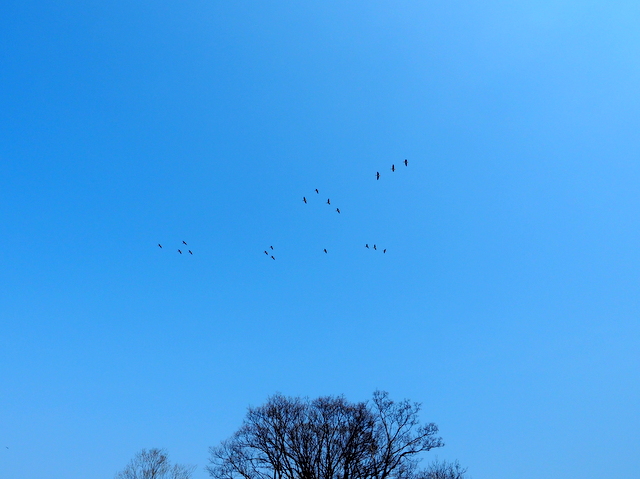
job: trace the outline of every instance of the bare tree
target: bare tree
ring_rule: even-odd
[[[418,420],[420,405],[406,400],[397,403],[388,398],[388,393],[376,391],[371,402],[350,403],[343,397],[322,397],[312,400],[274,395],[263,406],[249,410],[242,426],[231,438],[210,449],[210,465],[206,468],[213,479],[411,479],[415,478],[419,453],[445,445],[437,435],[438,427],[432,423],[421,426]]]
[[[115,479],[191,479],[196,466],[190,466],[178,464],[171,465],[169,460],[167,450],[154,448],[149,450],[143,449],[135,455],[125,469],[116,474]]]
[[[465,473],[467,472],[467,468],[463,468],[458,461],[450,462],[445,461],[439,462],[437,459],[429,465],[420,475],[420,479],[465,479]]]

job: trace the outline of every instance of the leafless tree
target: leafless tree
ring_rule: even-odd
[[[138,453],[134,457],[125,469],[116,474],[115,479],[191,479],[196,466],[190,466],[178,464],[171,465],[166,450],[154,448],[149,450],[143,449]]]
[[[467,468],[462,467],[457,460],[452,462],[434,460],[420,475],[420,479],[465,479],[465,473],[467,472]]]
[[[250,408],[242,426],[231,438],[210,449],[210,464],[207,469],[212,479],[417,479],[416,468],[419,454],[444,445],[440,437],[436,436],[439,428],[433,423],[420,426],[418,419],[419,404],[407,401],[393,402],[386,392],[377,391],[370,402],[350,403],[343,397],[321,397],[313,400],[287,397],[278,394],[270,398],[265,405],[257,408]]]

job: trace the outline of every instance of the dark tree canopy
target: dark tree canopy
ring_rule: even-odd
[[[322,397],[312,400],[274,395],[263,406],[249,410],[242,426],[231,438],[210,449],[210,465],[206,468],[214,479],[412,479],[418,477],[416,469],[419,453],[443,446],[441,438],[436,436],[439,428],[433,423],[420,425],[418,420],[419,404],[407,401],[393,402],[386,392],[377,391],[370,402],[350,403],[343,397]]]

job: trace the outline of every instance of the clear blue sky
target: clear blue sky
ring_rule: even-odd
[[[376,388],[423,403],[422,421],[438,423],[446,445],[437,456],[461,461],[474,479],[636,477],[640,468],[640,141],[640,4],[636,1],[278,1],[2,1],[0,7],[0,476],[4,479],[111,478],[140,448],[166,447],[174,461],[199,465],[194,479],[206,479],[207,447],[218,444],[240,426],[248,405],[261,405],[272,393],[307,396],[344,394],[352,401],[367,400]],[[367,242],[388,249],[386,254],[363,247]],[[178,255],[184,239],[194,255]],[[276,262],[262,252],[273,244]]]

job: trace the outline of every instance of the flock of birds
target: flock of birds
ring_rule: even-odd
[[[177,251],[179,254],[183,254],[182,250],[181,249],[177,249]],[[158,247],[162,249],[164,249],[163,248],[162,244],[158,243]],[[187,250],[190,255],[193,255],[193,252],[189,249]],[[188,246],[188,245],[183,239],[182,243],[183,245]]]
[[[268,251],[265,250],[264,253],[273,260],[276,259],[274,255],[270,255]],[[395,164],[392,164],[390,170],[395,173],[396,169]],[[305,204],[309,204],[306,196],[303,196],[302,200]],[[376,173],[376,180],[379,180],[381,175],[378,170]],[[405,167],[409,166],[408,165],[408,159],[405,159],[404,162]],[[326,202],[327,205],[331,205],[331,201],[329,197]],[[336,207],[336,211],[339,215],[341,213],[340,208]],[[373,243],[373,250],[378,250],[377,245]],[[365,248],[370,249],[369,244],[365,243]],[[329,254],[325,247],[323,250],[325,254]],[[386,254],[387,250],[386,248],[382,250],[383,254]],[[319,191],[316,187],[315,193],[319,195]],[[270,249],[273,250],[273,246],[270,246]]]
[[[268,249],[269,250],[264,250],[264,254],[269,258],[273,260],[277,260],[273,254],[274,248],[271,244]],[[182,246],[181,246],[176,250],[181,256],[183,253]],[[390,170],[395,173],[396,169],[395,164],[392,164]],[[375,177],[376,175],[376,180],[379,180],[381,175],[379,171],[377,171]],[[307,197],[303,196],[302,200],[306,205],[308,202]],[[331,202],[330,198],[327,198],[326,204],[331,206]],[[404,162],[405,167],[409,166],[408,165],[408,159],[405,159]],[[336,213],[341,214],[340,208],[336,207]],[[377,245],[373,243],[373,250],[378,250]],[[189,249],[186,250],[191,256],[194,253]],[[183,239],[182,245],[187,246],[189,245]],[[368,243],[366,243],[364,248],[371,249]],[[158,243],[158,248],[163,249],[162,244]],[[325,247],[323,250],[325,254],[328,254],[328,251]],[[320,193],[316,187],[315,193],[319,195]],[[382,250],[383,254],[387,252],[386,248]]]
[[[274,254],[270,255],[270,258],[274,260],[276,259],[274,255],[272,255]],[[268,256],[269,256],[269,252],[266,250],[263,252]],[[274,250],[274,247],[272,246],[269,247],[271,248],[269,249]]]

